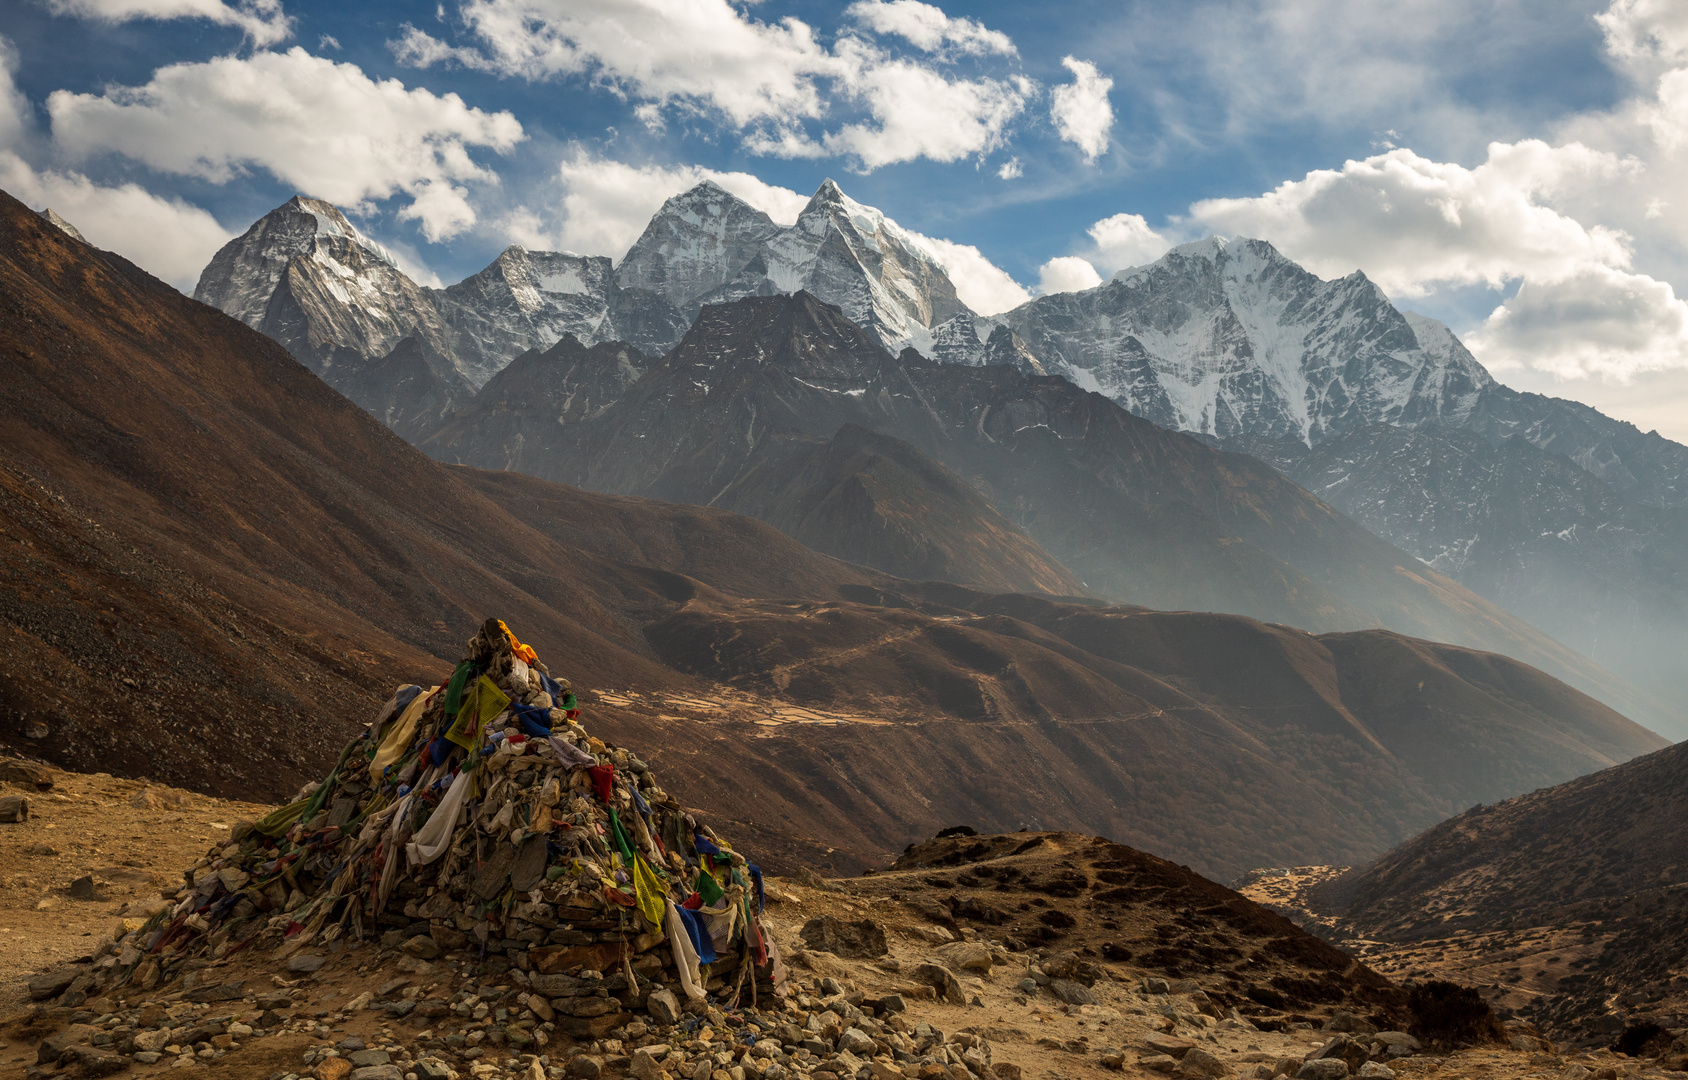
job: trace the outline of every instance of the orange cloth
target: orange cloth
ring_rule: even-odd
[[[527,663],[531,664],[537,661],[537,654],[531,647],[520,643],[502,620],[498,620],[498,624],[505,634],[511,646],[513,654]]]

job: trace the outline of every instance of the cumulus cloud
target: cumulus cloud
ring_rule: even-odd
[[[1093,256],[1095,263],[1113,272],[1128,267],[1145,264],[1156,260],[1172,246],[1172,240],[1153,229],[1140,214],[1119,213],[1098,221],[1087,230],[1095,246]]]
[[[1100,274],[1088,260],[1077,256],[1061,256],[1049,260],[1040,267],[1038,293],[1045,294],[1075,292],[1093,288],[1103,283]]]
[[[1525,278],[1515,297],[1496,309],[1477,331],[1465,335],[1466,342],[1485,362],[1498,369],[1533,367],[1566,378],[1594,376],[1627,380],[1638,373],[1688,367],[1688,308],[1667,282],[1605,266],[1590,265],[1562,278],[1543,280]]]
[[[961,78],[927,60],[895,56],[873,41],[847,30],[829,50],[809,25],[793,17],[762,23],[725,0],[466,0],[459,13],[472,45],[452,45],[408,24],[391,46],[401,63],[424,67],[448,62],[526,79],[582,75],[636,102],[635,114],[654,131],[664,127],[664,110],[718,115],[743,135],[753,153],[791,158],[846,154],[866,170],[919,157],[947,162],[995,148],[1035,87],[1025,79]],[[951,19],[939,9],[913,0],[865,1],[849,10],[863,28],[951,54],[1012,53],[1011,40],[968,19]],[[808,129],[848,103],[865,110],[868,119],[816,134]]]
[[[506,153],[525,136],[521,126],[509,112],[490,113],[466,105],[456,94],[436,95],[425,89],[407,89],[397,80],[373,81],[354,64],[332,62],[295,48],[284,53],[260,52],[248,58],[222,57],[207,62],[177,64],[158,69],[145,87],[113,87],[98,95],[57,91],[47,101],[56,146],[74,159],[116,152],[159,171],[226,183],[252,168],[261,168],[304,192],[350,207],[399,195],[409,196],[398,217],[417,220],[430,241],[463,233],[477,219],[465,183],[497,183],[497,176],[470,157],[471,147]]]
[[[137,20],[203,19],[214,23],[238,28],[257,46],[275,45],[291,36],[293,19],[286,15],[279,0],[245,0],[231,5],[220,0],[48,0],[47,6],[53,13],[115,23]]]
[[[1050,115],[1062,139],[1075,144],[1089,161],[1093,162],[1108,149],[1114,116],[1108,95],[1114,84],[1112,79],[1101,75],[1094,64],[1068,56],[1061,62],[1074,76],[1074,83],[1055,87],[1051,93]]]
[[[991,315],[1006,311],[1028,300],[1031,294],[1006,272],[991,262],[977,247],[925,236],[905,229],[904,233],[925,249],[944,269],[955,286],[958,297],[978,314]]]
[[[1087,231],[1092,244],[1080,254],[1053,258],[1040,267],[1040,293],[1071,292],[1091,288],[1102,282],[1102,271],[1111,274],[1121,269],[1154,261],[1172,246],[1172,240],[1153,229],[1140,214],[1119,213],[1094,223]]]
[[[1688,60],[1688,9],[1676,0],[1615,0],[1608,9],[1594,17],[1603,32],[1608,53],[1620,63],[1644,69],[1660,64],[1671,65]]]
[[[1012,156],[998,168],[997,173],[999,178],[1007,180],[1020,178],[1023,174],[1023,166],[1018,156]]]
[[[846,15],[878,34],[899,36],[925,51],[936,52],[947,48],[959,53],[976,55],[994,53],[1013,56],[1018,52],[1007,35],[987,28],[972,19],[948,17],[940,8],[915,0],[860,0],[846,9]]]
[[[849,95],[864,102],[874,122],[846,125],[822,139],[826,151],[855,157],[865,170],[922,157],[945,162],[991,151],[1002,143],[1007,125],[1024,109],[1030,86],[1023,80],[1010,81],[949,79],[934,69],[907,60],[889,59],[863,43],[846,40],[839,45],[841,54],[853,61],[850,72],[839,81]]]

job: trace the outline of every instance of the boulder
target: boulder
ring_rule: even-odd
[[[58,996],[67,990],[78,977],[87,973],[91,970],[87,965],[66,965],[29,979],[26,985],[27,992],[32,999],[41,1000]]]
[[[936,953],[951,969],[977,971],[988,974],[993,967],[993,959],[989,949],[979,943],[963,941],[941,947]]]
[[[1081,984],[1067,979],[1058,978],[1051,981],[1050,988],[1057,998],[1068,1005],[1095,1005],[1097,1000],[1091,992]]]
[[[0,823],[18,823],[27,822],[29,815],[29,807],[27,799],[20,795],[0,796]]]
[[[1144,1037],[1143,1043],[1146,1048],[1158,1054],[1170,1056],[1175,1059],[1181,1058],[1197,1045],[1191,1040],[1172,1035],[1151,1032]]]
[[[850,959],[870,959],[885,955],[889,951],[884,929],[872,920],[862,920],[852,923],[830,916],[820,916],[805,923],[799,935],[807,948],[827,952]]]
[[[1233,1071],[1215,1055],[1197,1046],[1191,1049],[1180,1059],[1175,1075],[1182,1078],[1216,1078],[1228,1075]]]
[[[917,966],[910,974],[919,983],[933,987],[940,998],[952,1004],[961,1005],[966,1004],[965,994],[959,981],[952,971],[940,964],[926,963]]]
[[[1340,1010],[1333,1013],[1323,1024],[1323,1029],[1332,1032],[1366,1035],[1376,1034],[1377,1028],[1350,1011]]]

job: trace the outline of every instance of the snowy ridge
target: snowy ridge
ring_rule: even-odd
[[[1443,326],[1421,318],[1418,323],[1432,346],[1421,346],[1414,327],[1362,273],[1327,282],[1307,272],[1260,240],[1212,238],[1176,247],[1153,264],[1129,269],[1090,291],[1040,297],[1004,315],[1000,321],[1020,334],[1043,365],[1163,426],[1218,437],[1290,438],[1309,445],[1363,423],[1420,423],[1432,416],[1470,414],[1475,393],[1492,380]]]

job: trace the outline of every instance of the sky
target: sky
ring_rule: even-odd
[[[1323,278],[1364,271],[1401,307],[1443,319],[1503,383],[1580,400],[1679,441],[1688,439],[1688,7],[1684,0],[1224,0],[929,4],[916,0],[449,0],[442,4],[284,0],[11,0],[0,7],[0,187],[36,208],[51,206],[89,237],[189,292],[215,249],[296,192],[334,201],[424,284],[452,283],[482,268],[510,243],[620,257],[664,198],[709,178],[786,222],[826,177],[928,240],[973,308],[990,315],[1044,292],[1080,289],[1207,234],[1263,238]]]

